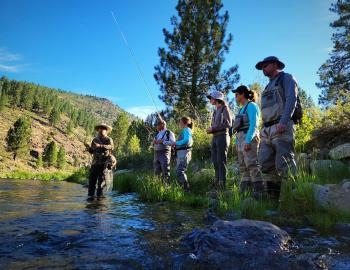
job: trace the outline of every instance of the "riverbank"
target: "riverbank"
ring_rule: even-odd
[[[283,187],[280,202],[274,202],[268,199],[260,200],[253,200],[249,194],[240,195],[238,186],[239,176],[236,169],[232,169],[230,171],[226,190],[217,192],[211,189],[211,182],[214,177],[214,172],[212,168],[208,167],[195,172],[189,171],[188,176],[191,192],[190,194],[184,193],[182,189],[177,183],[173,183],[169,186],[165,187],[158,178],[154,177],[151,173],[142,171],[126,172],[115,175],[114,182],[114,189],[121,193],[135,192],[139,194],[141,200],[148,202],[166,202],[195,207],[204,207],[212,209],[214,214],[226,219],[237,219],[244,218],[268,221],[281,226],[287,226],[302,227],[309,226],[325,231],[332,228],[335,224],[346,223],[350,223],[350,214],[344,212],[331,206],[327,207],[322,206],[317,203],[314,192],[314,185],[329,183],[336,183],[349,176],[338,172],[333,172],[328,169],[316,175],[301,169],[298,174],[294,176],[290,176],[288,182]],[[229,166],[234,168],[234,163]]]

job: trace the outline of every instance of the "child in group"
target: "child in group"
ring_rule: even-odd
[[[192,130],[193,126],[191,118],[187,117],[182,117],[179,123],[179,127],[182,129],[180,134],[177,140],[173,145],[176,151],[177,161],[176,173],[177,179],[180,185],[184,188],[185,192],[189,192],[189,185],[186,174],[187,167],[191,159],[193,141],[192,134]]]

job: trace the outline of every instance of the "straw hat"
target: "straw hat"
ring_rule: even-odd
[[[99,128],[103,128],[107,130],[108,133],[112,131],[112,127],[106,124],[102,123],[100,124],[95,126],[95,130],[98,131]]]

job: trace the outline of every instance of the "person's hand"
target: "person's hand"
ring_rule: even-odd
[[[277,132],[277,133],[281,134],[285,132],[287,127],[285,124],[279,123],[278,123],[276,128]]]
[[[212,133],[212,128],[210,126],[207,130],[208,135],[209,134]]]
[[[176,147],[176,142],[174,142],[170,145],[174,148]]]
[[[159,144],[163,144],[164,140],[162,139],[161,139],[156,142]]]
[[[251,149],[251,144],[249,144],[245,143],[244,146],[244,150],[246,151],[250,151]]]

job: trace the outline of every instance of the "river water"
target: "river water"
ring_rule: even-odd
[[[86,189],[80,185],[61,181],[0,180],[0,269],[191,269],[195,267],[205,270],[206,266],[199,263],[192,265],[186,265],[189,255],[181,247],[181,239],[183,235],[191,231],[194,227],[203,226],[203,215],[204,209],[194,209],[180,208],[167,204],[145,204],[139,201],[135,194],[122,195],[115,192],[100,201],[86,202]],[[345,258],[350,255],[349,243],[346,238],[311,236],[304,237],[300,234],[295,236],[303,252],[321,252],[325,254],[341,254],[341,258]]]

